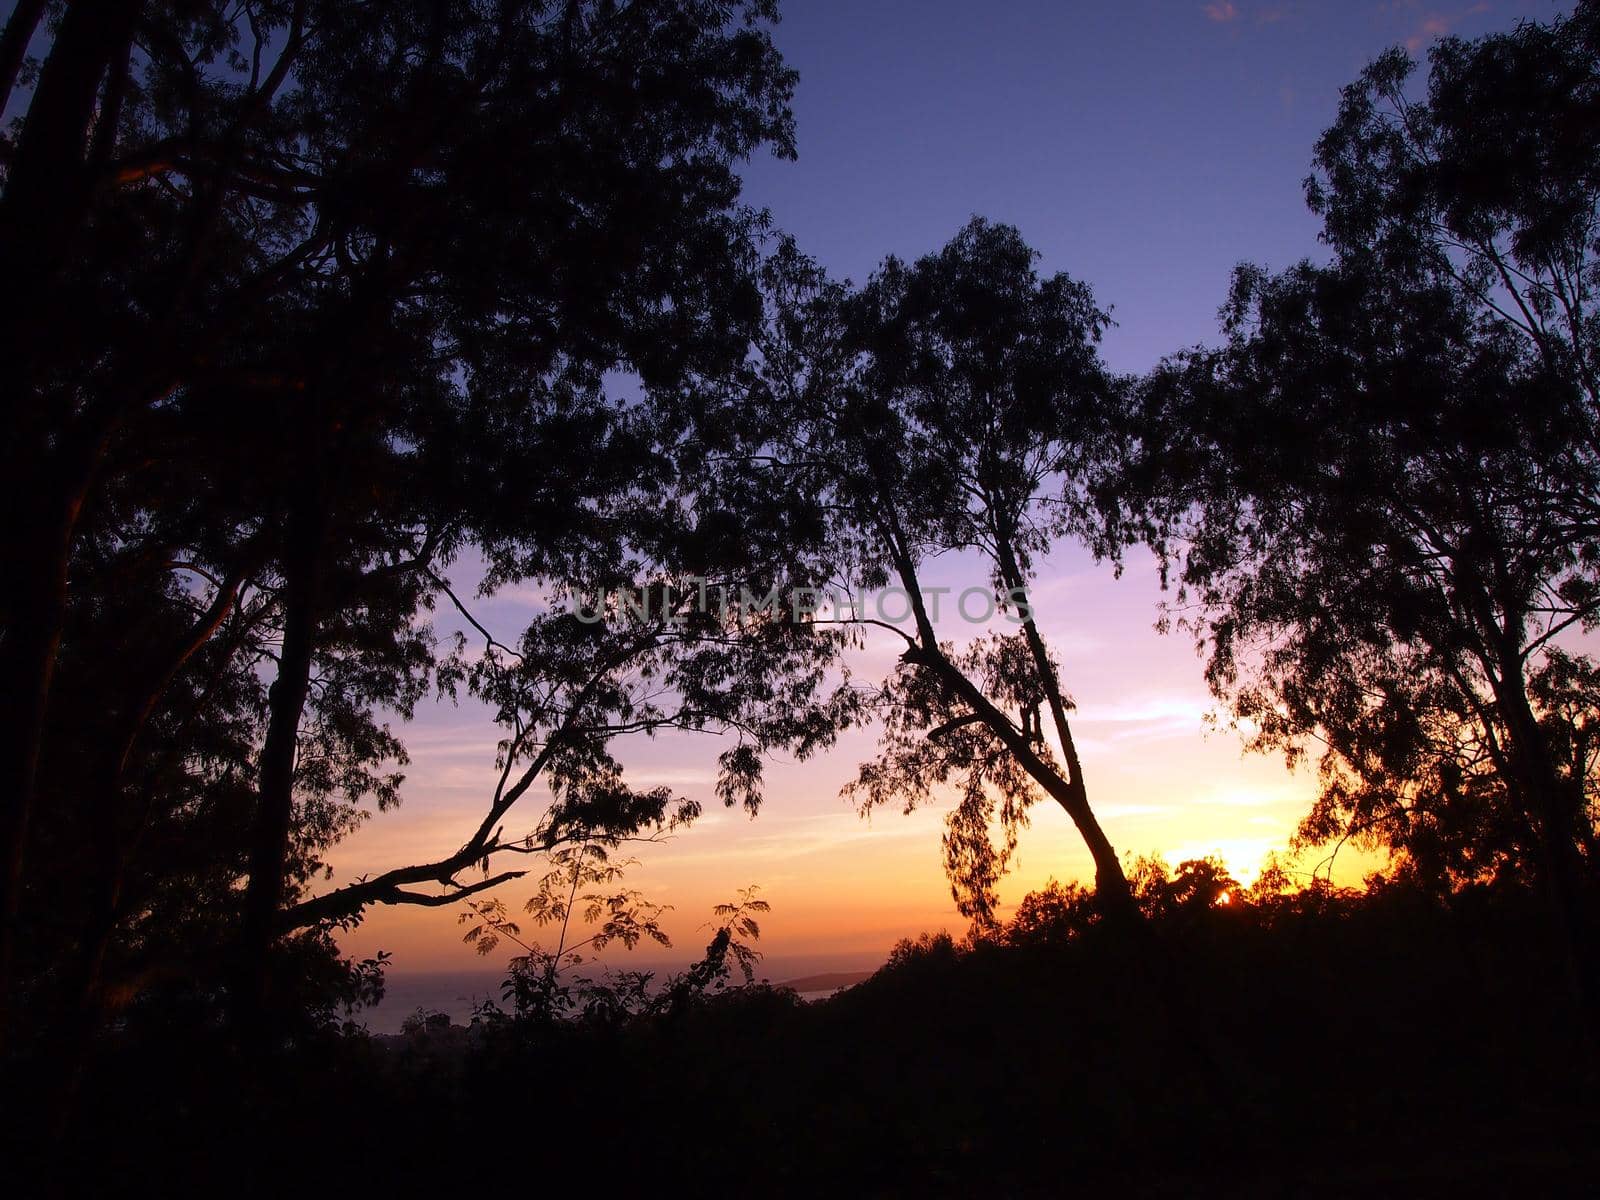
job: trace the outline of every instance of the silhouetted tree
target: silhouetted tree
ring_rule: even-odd
[[[1015,229],[974,219],[941,251],[909,264],[890,257],[861,290],[829,281],[791,248],[778,256],[771,272],[774,313],[759,357],[768,412],[755,429],[753,457],[771,483],[816,498],[836,593],[847,595],[892,584],[894,604],[906,607],[910,632],[854,608],[824,613],[824,620],[892,628],[905,644],[898,670],[869,703],[884,721],[883,751],[848,790],[863,806],[917,806],[952,786],[961,797],[948,822],[945,857],[958,903],[969,916],[988,920],[998,879],[1031,803],[1046,794],[1067,810],[1094,857],[1099,900],[1114,912],[1132,913],[1121,865],[1092,810],[1069,719],[1073,704],[1035,620],[1028,592],[1041,555],[1069,535],[1102,547],[1101,497],[1090,484],[1110,450],[1118,386],[1100,363],[1096,343],[1108,319],[1085,287],[1063,274],[1040,278],[1033,253]],[[924,587],[928,561],[950,552],[968,552],[984,565],[991,594],[985,602]],[[935,611],[963,604],[980,623],[996,617],[995,595],[1015,631],[989,634],[964,646],[941,639]],[[1000,847],[990,837],[995,821],[1003,830]]]
[[[584,953],[601,952],[614,942],[630,951],[646,939],[666,948],[673,944],[659,922],[671,906],[653,904],[634,889],[614,890],[632,862],[611,860],[603,846],[588,844],[553,855],[554,866],[524,907],[537,926],[553,926],[558,933],[553,947],[526,940],[501,899],[468,901],[459,923],[470,925],[463,938],[482,955],[490,955],[507,939],[524,951],[512,958],[501,996],[517,1021],[543,1028],[558,1020],[576,1018],[613,1027],[632,1017],[680,1011],[688,1004],[725,989],[732,974],[730,958],[750,987],[761,955],[752,945],[762,936],[756,915],[770,912],[770,903],[759,897],[756,885],[740,890],[735,900],[713,906],[714,933],[702,958],[656,987],[653,972],[607,970],[598,978],[579,970],[597,963]],[[507,1016],[490,1003],[479,1010],[478,1019],[493,1021]],[[585,887],[600,887],[600,891],[581,893]]]
[[[735,163],[763,144],[792,153],[788,73],[765,32],[772,5],[674,2],[347,5],[266,3],[70,5],[50,14],[45,53],[6,150],[0,208],[0,268],[27,305],[4,328],[6,568],[15,581],[0,613],[0,801],[4,806],[0,990],[8,988],[21,899],[49,912],[58,883],[23,864],[30,841],[105,843],[75,874],[98,899],[76,939],[45,927],[29,968],[75,940],[87,949],[82,988],[92,991],[109,931],[144,909],[125,884],[137,877],[180,897],[184,876],[158,857],[176,823],[221,812],[207,871],[242,943],[240,990],[258,990],[264,956],[320,845],[343,831],[362,798],[395,799],[397,743],[375,717],[378,705],[406,714],[434,670],[430,632],[415,622],[463,546],[476,546],[494,580],[593,576],[622,553],[616,506],[640,501],[668,469],[648,424],[605,393],[605,372],[630,369],[651,392],[741,357],[758,310],[750,245],[763,219],[739,207]],[[450,882],[470,852],[330,906],[330,920],[403,895],[399,883]],[[42,19],[39,5],[20,5],[6,26],[0,66]],[[109,746],[88,787],[75,747]]]
[[[1241,267],[1224,313],[1225,347],[1178,356],[1148,381],[1146,484],[1169,505],[1155,522],[1157,543],[1178,568],[1178,608],[1210,649],[1208,678],[1258,748],[1284,750],[1293,761],[1319,742],[1322,792],[1300,835],[1313,844],[1351,838],[1398,849],[1404,868],[1440,889],[1495,876],[1543,882],[1591,1001],[1599,998],[1594,917],[1596,666],[1566,635],[1593,628],[1600,613],[1600,310],[1594,301],[1600,280],[1600,7],[1583,3],[1570,18],[1469,42],[1447,38],[1433,48],[1426,96],[1409,85],[1415,64],[1399,49],[1380,58],[1345,93],[1337,121],[1320,140],[1308,194],[1334,258],[1326,267],[1303,263],[1279,275]]]

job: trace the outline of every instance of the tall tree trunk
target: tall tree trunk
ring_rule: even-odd
[[[51,462],[30,478],[8,480],[18,502],[11,509],[12,530],[6,540],[5,570],[12,581],[4,632],[0,639],[0,1050],[6,1046],[28,838],[36,792],[41,744],[67,604],[69,567],[75,530],[103,444],[98,444],[71,463]],[[58,471],[67,478],[51,478]]]
[[[104,73],[130,43],[140,4],[133,0],[68,6],[31,98],[0,201],[0,279],[28,304],[0,326],[0,362],[7,374],[0,386],[0,424],[5,440],[1,466],[10,500],[4,562],[13,590],[6,606],[7,624],[0,646],[0,1049],[6,1046],[26,848],[35,797],[41,739],[66,605],[68,564],[77,523],[100,446],[79,457],[69,451],[50,452],[51,444],[72,445],[63,413],[49,411],[35,389],[31,364],[42,326],[49,321],[56,278],[69,258],[87,212],[90,189],[85,163],[89,126]],[[24,51],[39,18],[21,5],[0,37],[1,68]]]
[[[0,35],[0,110],[4,109],[14,88],[29,45],[46,7],[45,0],[20,0]]]
[[[240,945],[239,1009],[246,1022],[259,1019],[265,1005],[270,953],[285,893],[285,878],[292,819],[294,774],[299,729],[307,698],[321,612],[326,521],[321,487],[306,486],[291,513],[284,562],[285,590],[284,636],[277,677],[270,688],[268,726],[260,758],[257,809],[252,834]]]
[[[1497,699],[1509,732],[1511,764],[1517,778],[1507,781],[1508,790],[1522,792],[1529,822],[1537,834],[1539,864],[1559,946],[1565,955],[1569,981],[1581,1020],[1591,1036],[1600,1018],[1600,922],[1596,921],[1594,888],[1586,878],[1585,864],[1579,846],[1579,810],[1572,802],[1545,735],[1528,701],[1520,652],[1504,655]]]
[[[31,97],[0,199],[0,275],[14,292],[29,297],[28,316],[7,321],[0,358],[14,377],[7,382],[6,418],[14,417],[26,401],[28,369],[40,330],[51,318],[53,285],[73,254],[88,211],[93,182],[87,164],[89,131],[106,70],[127,55],[141,6],[136,0],[109,0],[105,3],[75,3],[68,5]]]

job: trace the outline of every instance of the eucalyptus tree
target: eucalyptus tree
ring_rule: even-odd
[[[1177,571],[1180,601],[1210,654],[1208,678],[1260,746],[1298,756],[1319,745],[1322,792],[1300,833],[1306,843],[1360,840],[1396,849],[1403,867],[1441,890],[1492,879],[1541,884],[1591,1005],[1600,994],[1595,935],[1597,666],[1580,637],[1600,620],[1600,396],[1595,383],[1600,334],[1600,7],[1581,3],[1571,17],[1467,42],[1449,38],[1433,47],[1425,90],[1412,80],[1417,65],[1400,49],[1378,58],[1344,94],[1337,120],[1320,140],[1307,192],[1333,257],[1326,266],[1303,263],[1280,274],[1241,267],[1224,313],[1225,346],[1178,356],[1153,375],[1146,388],[1144,481],[1135,490],[1157,498],[1151,529]]]
[[[1115,501],[1096,484],[1113,454],[1120,387],[1103,366],[1096,346],[1108,319],[1085,286],[1062,274],[1040,277],[1035,255],[1014,228],[974,218],[944,249],[909,264],[890,257],[861,289],[831,281],[790,247],[771,268],[774,311],[760,357],[765,420],[748,426],[753,455],[774,488],[812,497],[826,530],[834,591],[845,596],[888,587],[907,619],[897,623],[856,602],[825,607],[819,619],[854,627],[885,626],[904,642],[893,677],[864,701],[883,719],[883,747],[847,790],[863,807],[920,805],[953,788],[959,798],[947,821],[946,862],[958,905],[980,922],[992,919],[996,885],[1032,803],[1046,795],[1068,812],[1094,859],[1097,897],[1108,912],[1132,920],[1134,912],[1120,861],[1091,806],[1060,663],[1041,634],[1030,592],[1042,555],[1068,537],[1110,552],[1105,518]],[[952,595],[927,583],[929,564],[945,554],[965,554],[980,565],[983,596]],[[943,612],[983,624],[990,631],[963,644],[949,640],[937,625]]]
[[[3,988],[24,895],[42,913],[67,883],[24,869],[31,842],[105,841],[89,890],[105,900],[89,924],[109,931],[143,910],[117,879],[161,880],[162,819],[189,819],[193,802],[229,813],[211,868],[242,945],[246,992],[296,895],[306,798],[327,792],[343,812],[364,799],[393,800],[396,743],[376,710],[408,711],[435,668],[431,634],[416,616],[439,597],[441,575],[470,544],[498,579],[582,577],[614,559],[627,510],[671,474],[643,417],[606,390],[607,372],[629,369],[655,392],[740,359],[759,309],[752,250],[764,218],[739,205],[738,161],[764,146],[792,154],[791,75],[768,36],[774,6],[678,0],[353,5],[296,0],[179,5],[130,1],[110,6],[17,6],[0,41],[0,66],[42,28],[43,60],[4,77],[19,114],[4,148],[0,264],[23,306],[4,328],[4,562],[13,584],[0,604]],[[113,747],[84,787],[82,747]],[[421,877],[453,887],[450,856]],[[221,757],[205,736],[221,722],[229,742]],[[169,789],[175,770],[200,799]]]

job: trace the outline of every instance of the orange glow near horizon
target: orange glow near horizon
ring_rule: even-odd
[[[668,785],[703,802],[706,813],[693,827],[662,843],[635,847],[627,885],[672,908],[665,923],[675,947],[647,957],[691,959],[705,943],[711,906],[754,883],[772,906],[759,947],[770,956],[821,955],[857,960],[882,955],[899,939],[934,930],[965,931],[943,876],[940,841],[944,810],[878,811],[863,819],[840,798],[840,788],[875,750],[875,731],[852,731],[829,753],[807,763],[771,762],[763,809],[756,818],[717,806],[711,791],[720,738],[682,735],[639,740],[617,747],[635,786]],[[1153,571],[1133,564],[1121,579],[1077,553],[1046,565],[1033,597],[1042,629],[1062,662],[1064,682],[1078,705],[1072,719],[1092,802],[1112,842],[1124,856],[1158,854],[1170,863],[1216,854],[1243,886],[1253,883],[1267,854],[1283,850],[1316,791],[1313,772],[1289,773],[1278,759],[1243,754],[1237,734],[1205,726],[1212,704],[1189,638],[1155,633],[1159,591]],[[483,712],[464,703],[459,710],[441,705],[404,732],[412,757],[401,810],[376,817],[336,851],[332,884],[443,853],[462,843],[492,785],[495,729]],[[379,906],[341,944],[354,955],[390,950],[396,971],[468,970],[503,965],[505,951],[487,962],[462,943],[455,910]],[[1046,800],[1035,806],[1001,895],[1008,907],[1049,880],[1091,880],[1091,861],[1067,815]],[[877,678],[892,665],[895,648],[888,643],[865,651],[854,666],[863,677]],[[525,597],[500,601],[490,614],[507,630],[528,611]],[[507,883],[499,893],[515,913],[535,888],[531,878]],[[1358,861],[1351,854],[1337,875],[1348,880]]]

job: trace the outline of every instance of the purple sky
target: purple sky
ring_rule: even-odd
[[[796,98],[800,159],[794,164],[762,159],[747,171],[748,194],[832,271],[861,280],[887,252],[909,258],[938,248],[974,213],[1016,225],[1043,256],[1043,266],[1088,281],[1118,320],[1105,351],[1118,370],[1142,370],[1173,349],[1211,337],[1231,267],[1243,259],[1280,267],[1317,252],[1315,220],[1305,208],[1301,189],[1315,140],[1335,114],[1340,88],[1389,45],[1408,44],[1419,52],[1441,31],[1471,36],[1569,10],[1551,0],[1412,2],[1405,0],[1099,0],[788,0],[776,40],[802,78]]]

